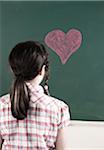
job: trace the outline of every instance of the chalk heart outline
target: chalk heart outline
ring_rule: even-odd
[[[50,32],[46,35],[44,40],[47,46],[50,48],[60,57],[62,64],[65,64],[69,58],[73,53],[77,51],[80,46],[82,42],[82,35],[80,31],[76,29],[71,29],[66,33],[65,33],[59,29],[55,29],[57,30],[54,30]]]

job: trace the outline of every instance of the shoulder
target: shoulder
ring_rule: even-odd
[[[50,111],[51,113],[52,111],[51,116],[54,116],[50,118],[56,118],[58,127],[58,129],[60,129],[64,127],[69,126],[70,122],[70,112],[68,104],[67,104],[62,100],[58,99],[54,97],[51,97],[50,95],[49,100],[50,98],[50,103],[46,106],[49,106],[45,108],[50,109]]]
[[[10,100],[10,95],[8,94],[6,94],[0,97],[0,108],[4,106],[6,106],[6,104],[8,104]]]
[[[45,98],[46,96],[45,101],[46,107],[52,109],[56,111],[60,111],[62,109],[69,109],[68,103],[67,105],[64,101],[54,97],[50,96],[47,96],[46,94]]]

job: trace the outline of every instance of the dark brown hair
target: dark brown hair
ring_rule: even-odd
[[[9,63],[14,74],[15,78],[10,92],[11,106],[12,115],[16,118],[20,120],[26,118],[28,109],[29,109],[30,93],[28,86],[26,85],[26,81],[29,81],[35,78],[39,73],[44,65],[45,65],[46,75],[45,80],[48,80],[48,70],[49,66],[48,59],[48,54],[44,46],[38,42],[30,41],[26,41],[28,42],[23,42],[16,45],[12,50],[9,56]],[[46,91],[45,92],[46,94]]]

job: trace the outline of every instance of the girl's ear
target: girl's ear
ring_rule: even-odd
[[[45,68],[46,66],[44,64],[40,72],[39,71],[39,75],[40,75],[44,76],[45,74]]]

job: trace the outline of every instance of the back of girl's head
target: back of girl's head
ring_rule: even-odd
[[[22,77],[23,80],[28,81],[26,80],[31,80],[38,75],[39,71],[41,70],[43,65],[46,65],[47,61],[48,54],[43,45],[38,43],[39,42],[28,41],[26,42],[20,43],[15,46],[12,50],[9,56],[9,62],[11,67],[13,71],[15,76],[18,77]]]
[[[9,63],[13,72],[15,77],[14,79],[15,79],[11,89],[10,95],[11,103],[11,108],[12,114],[15,118],[19,119],[23,119],[26,118],[28,109],[29,109],[29,103],[30,97],[29,92],[30,92],[26,84],[26,81],[29,81],[35,78],[39,73],[44,65],[45,65],[46,73],[48,70],[48,54],[44,46],[38,42],[30,41],[26,41],[28,42],[23,42],[16,45],[12,50],[9,56]]]

